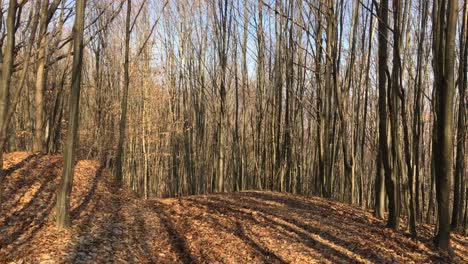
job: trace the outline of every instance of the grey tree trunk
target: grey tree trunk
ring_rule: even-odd
[[[468,34],[467,30],[468,16],[468,1],[465,0],[462,25],[460,39],[460,59],[458,80],[459,96],[458,126],[457,131],[456,158],[455,171],[454,194],[451,227],[454,231],[461,227],[461,223],[463,219],[463,211],[465,200],[465,195],[464,191],[465,187],[465,156],[466,132],[465,128],[466,124],[466,89],[468,85]]]
[[[49,8],[49,0],[43,0],[42,3],[40,19],[40,28],[38,42],[37,69],[36,73],[35,94],[35,106],[33,148],[33,152],[43,152],[46,150],[45,139],[45,97],[45,90],[47,82],[47,68],[46,66],[48,62],[47,27],[61,0],[55,0]]]
[[[450,190],[453,171],[453,103],[455,91],[454,77],[455,55],[455,39],[457,23],[458,1],[454,0],[439,0],[434,2],[433,13],[434,48],[433,51],[434,63],[435,88],[436,99],[435,97],[437,122],[435,123],[436,131],[436,140],[433,144],[433,155],[438,158],[435,164],[435,177],[436,189],[438,225],[435,241],[437,247],[444,250],[448,250],[450,246]]]
[[[420,172],[420,157],[424,157],[424,155],[420,155],[420,148],[423,130],[423,120],[421,116],[423,112],[424,106],[421,102],[422,101],[423,63],[425,63],[424,52],[424,41],[426,34],[426,29],[429,7],[428,9],[429,3],[423,0],[419,2],[422,5],[421,10],[421,15],[419,33],[420,35],[418,45],[417,57],[416,74],[414,106],[413,110],[414,114],[413,121],[413,136],[414,170],[415,192],[416,211],[419,216],[419,220],[422,221],[422,217],[419,200]],[[424,209],[424,202],[423,207]]]
[[[73,49],[74,53],[73,60],[71,82],[71,91],[69,105],[69,123],[67,131],[67,135],[64,152],[64,165],[63,172],[57,195],[56,216],[56,224],[59,229],[70,227],[70,194],[72,189],[75,160],[75,151],[77,143],[77,137],[79,114],[79,108],[80,92],[83,52],[83,43],[84,21],[86,0],[78,0],[75,2],[76,10],[76,16],[73,29]]]
[[[7,36],[6,37],[6,45],[4,50],[2,66],[1,70],[0,83],[0,157],[0,206],[2,205],[3,185],[4,172],[3,165],[3,154],[8,126],[7,125],[7,113],[9,109],[10,97],[10,86],[13,69],[14,56],[15,38],[15,27],[17,4],[17,0],[11,0],[8,7],[6,25]]]
[[[37,62],[37,66],[35,90],[35,113],[34,126],[33,149],[34,152],[43,152],[45,148],[44,139],[44,106],[45,108],[44,95],[45,88],[47,81],[47,72],[46,68],[47,56],[47,17],[49,2],[49,0],[43,0],[41,10],[40,29],[38,43],[39,47],[38,49]]]
[[[131,2],[131,0],[127,0],[127,12],[126,16],[125,37],[125,44],[124,67],[124,80],[123,95],[121,99],[121,111],[119,129],[119,135],[117,149],[115,167],[115,177],[119,184],[122,184],[123,178],[123,170],[122,166],[123,152],[123,148],[125,140],[125,133],[127,121],[128,96],[129,84],[130,80],[129,71],[129,66],[130,32]]]

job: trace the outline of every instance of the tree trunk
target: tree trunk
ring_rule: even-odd
[[[399,222],[398,209],[398,202],[395,185],[396,185],[393,177],[394,171],[394,165],[391,166],[391,163],[396,164],[392,161],[397,157],[392,157],[392,152],[390,152],[388,144],[389,140],[388,135],[387,104],[387,90],[388,71],[387,60],[388,56],[387,52],[388,30],[388,0],[381,0],[379,7],[378,40],[379,44],[378,55],[378,65],[379,107],[379,149],[385,176],[385,188],[389,200],[388,204],[389,214],[387,224],[387,226],[394,229],[398,229]]]
[[[465,130],[466,122],[466,109],[465,96],[468,80],[468,33],[466,28],[468,21],[468,0],[465,0],[461,33],[460,38],[460,60],[458,81],[459,95],[459,100],[458,123],[456,142],[456,158],[455,171],[454,190],[454,194],[451,227],[454,231],[461,227],[461,222],[463,219],[463,211],[465,200],[464,186],[465,184],[465,152],[466,134]]]
[[[2,206],[3,186],[3,180],[6,175],[4,175],[3,160],[3,153],[5,145],[8,127],[7,113],[9,109],[10,97],[10,86],[14,60],[15,34],[15,27],[17,4],[17,0],[10,0],[8,7],[6,25],[7,36],[6,37],[6,45],[4,50],[2,68],[1,66],[0,87],[0,206]]]
[[[385,203],[385,180],[384,182],[385,173],[382,162],[382,160],[380,157],[380,153],[382,152],[378,151],[376,162],[377,164],[376,169],[375,194],[375,208],[374,215],[380,219],[384,219]]]
[[[35,115],[34,126],[33,149],[34,152],[44,152],[45,147],[44,136],[44,116],[45,104],[44,97],[45,89],[47,81],[47,71],[46,67],[47,59],[47,16],[48,12],[49,0],[44,0],[42,3],[41,17],[40,22],[40,30],[38,42],[37,69],[36,75],[37,73],[35,88]]]
[[[395,135],[392,143],[394,148],[396,149],[395,153],[400,157],[399,146],[398,125],[398,121],[396,118],[398,115],[398,102],[397,97],[399,97],[401,102],[401,112],[403,131],[405,160],[406,166],[406,170],[404,170],[402,166],[397,166],[401,172],[405,172],[409,179],[409,223],[411,236],[416,238],[416,215],[415,192],[415,185],[412,160],[410,148],[410,144],[407,111],[407,102],[405,90],[403,88],[401,83],[402,75],[402,64],[400,52],[401,44],[402,40],[401,36],[402,28],[404,24],[404,20],[401,15],[401,8],[399,0],[395,0],[393,3],[394,25],[393,64],[392,81],[393,91],[392,89],[394,99],[393,112],[392,116],[395,120],[392,126]],[[401,182],[397,181],[399,187]],[[404,173],[399,173],[399,175],[403,174]]]
[[[123,148],[125,141],[125,133],[127,121],[128,94],[130,78],[129,73],[129,64],[130,42],[130,33],[131,5],[131,0],[127,0],[127,12],[126,16],[125,37],[125,44],[124,67],[124,86],[123,95],[121,99],[121,112],[119,128],[119,135],[117,149],[116,157],[115,176],[119,184],[122,184],[123,178],[123,166],[122,161],[123,157]]]
[[[457,21],[458,1],[454,0],[439,0],[434,2],[433,16],[434,44],[434,68],[436,99],[435,97],[437,122],[435,123],[436,131],[436,140],[433,148],[434,156],[438,158],[435,163],[436,193],[437,200],[438,222],[437,234],[435,240],[437,247],[444,250],[448,250],[450,245],[450,190],[453,166],[453,100],[455,91],[454,78],[455,50],[455,40]]]
[[[419,32],[420,35],[418,44],[417,57],[416,74],[414,106],[413,110],[414,114],[413,121],[413,149],[414,157],[413,161],[414,165],[415,194],[416,212],[420,215],[419,203],[420,169],[420,157],[424,155],[420,155],[420,147],[423,130],[423,121],[421,115],[425,106],[421,103],[422,99],[423,66],[424,60],[424,41],[426,34],[426,29],[429,6],[428,2],[424,0],[419,2],[422,5],[420,15],[421,16]],[[422,216],[418,218],[422,221]]]
[[[75,151],[77,143],[77,136],[79,116],[79,104],[82,66],[83,54],[83,43],[84,21],[86,0],[78,0],[75,2],[76,10],[76,15],[73,30],[73,49],[74,53],[73,60],[71,84],[71,90],[69,106],[69,122],[64,152],[64,166],[61,181],[58,189],[56,210],[56,224],[59,229],[67,228],[71,225],[69,212],[70,210],[70,197],[73,181],[73,176],[75,160]]]

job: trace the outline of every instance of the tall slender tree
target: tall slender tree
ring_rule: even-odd
[[[48,0],[42,0],[44,1],[36,0],[42,2],[40,18],[40,26],[38,42],[37,65],[35,91],[35,111],[34,128],[33,147],[33,151],[38,152],[45,152],[45,118],[44,114],[45,108],[45,100],[44,98],[47,81],[47,69],[46,65],[48,62],[48,35],[47,28],[61,0],[54,0],[51,5]]]
[[[454,0],[436,0],[433,4],[433,31],[434,39],[433,50],[434,64],[433,64],[435,80],[434,86],[435,94],[436,115],[435,130],[435,140],[433,143],[433,154],[438,160],[435,164],[435,170],[437,206],[437,233],[435,238],[436,246],[447,251],[450,245],[450,187],[453,174],[453,103],[455,91],[454,73],[455,71],[455,38],[457,25],[458,9],[458,1]]]
[[[75,153],[77,142],[77,136],[79,116],[79,107],[82,69],[83,53],[83,39],[85,15],[86,0],[75,0],[76,15],[73,30],[73,61],[71,81],[71,89],[69,105],[69,123],[67,131],[67,136],[64,151],[64,165],[63,172],[57,196],[56,213],[56,223],[58,228],[67,228],[71,225],[70,216],[70,196],[73,183],[73,177],[75,161]]]
[[[125,27],[125,43],[124,66],[124,81],[123,94],[121,98],[121,111],[119,127],[119,134],[117,148],[115,167],[115,175],[118,182],[122,184],[123,176],[122,160],[123,158],[123,150],[125,138],[125,134],[127,122],[128,94],[129,87],[130,81],[129,66],[130,60],[129,61],[130,48],[130,38],[131,30],[130,26],[131,14],[131,0],[127,0],[127,9]]]
[[[7,33],[6,40],[6,44],[3,53],[3,58],[1,70],[0,87],[0,158],[0,207],[2,204],[2,196],[4,172],[3,165],[3,153],[7,134],[8,124],[7,116],[10,105],[10,87],[13,70],[14,57],[16,22],[16,14],[18,5],[16,0],[11,0],[8,5],[6,24],[6,29]]]
[[[388,198],[388,204],[389,214],[387,224],[388,227],[396,229],[399,227],[398,202],[396,190],[396,185],[394,177],[394,171],[393,152],[390,151],[389,146],[389,142],[390,140],[388,136],[389,129],[388,124],[388,109],[387,104],[391,100],[388,96],[387,80],[390,87],[391,83],[387,64],[388,54],[387,48],[388,46],[388,0],[382,0],[379,5],[378,14],[379,18],[378,29],[378,39],[379,43],[378,54],[378,75],[379,97],[378,101],[379,109],[379,157],[382,161],[385,177],[385,187]]]
[[[456,158],[454,184],[454,194],[452,215],[451,224],[451,228],[455,230],[460,229],[463,218],[464,203],[466,202],[466,197],[464,192],[465,186],[465,157],[466,151],[465,147],[466,141],[466,91],[468,84],[468,32],[467,28],[468,20],[468,0],[465,0],[464,4],[461,28],[459,40],[460,44],[460,53],[459,66],[458,83],[459,97],[458,118],[456,142]]]

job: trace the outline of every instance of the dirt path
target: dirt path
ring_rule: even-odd
[[[317,198],[307,198],[269,192],[248,192],[203,196],[195,196],[178,199],[151,199],[144,201],[137,198],[131,192],[120,189],[115,185],[110,174],[94,161],[80,161],[77,165],[72,196],[72,211],[73,227],[66,231],[55,230],[53,212],[55,201],[55,191],[61,171],[61,158],[57,156],[34,156],[27,153],[6,154],[6,163],[9,170],[5,180],[5,202],[0,215],[0,263],[211,263],[348,263],[352,262],[373,263],[389,263],[468,262],[468,238],[454,234],[452,244],[454,252],[451,260],[441,256],[433,249],[431,241],[432,227],[426,226],[420,227],[418,240],[412,240],[403,232],[396,233],[383,227],[385,223],[373,217],[370,213],[344,204]]]

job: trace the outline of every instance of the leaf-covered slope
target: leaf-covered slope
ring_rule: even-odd
[[[403,232],[397,232],[384,228],[384,222],[373,217],[371,213],[351,206],[314,197],[308,198],[270,192],[247,192],[188,197],[179,199],[158,199],[140,200],[130,192],[118,188],[113,181],[112,176],[95,161],[80,161],[76,167],[72,199],[72,211],[73,227],[65,231],[56,230],[53,220],[55,192],[61,171],[62,162],[60,156],[41,156],[24,153],[6,154],[7,175],[4,184],[4,203],[0,216],[0,263],[67,263],[71,262],[82,263],[121,262],[138,263],[347,263],[353,262],[374,263],[389,263],[468,262],[468,239],[457,234],[452,235],[454,253],[450,259],[437,253],[431,244],[432,226],[420,226],[418,240],[412,240]]]

